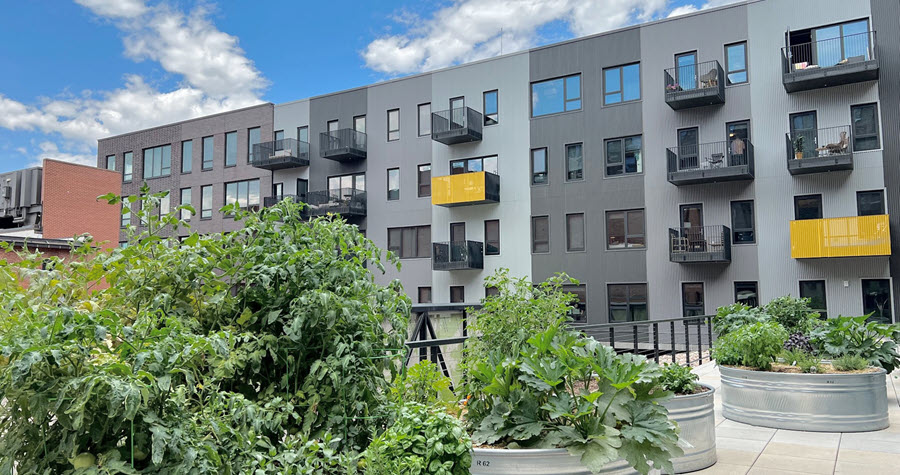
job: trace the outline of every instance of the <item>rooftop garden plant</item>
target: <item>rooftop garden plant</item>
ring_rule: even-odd
[[[773,321],[760,321],[744,325],[718,339],[712,351],[712,355],[719,365],[737,365],[768,370],[775,359],[783,350],[783,346],[788,334],[781,324]]]
[[[695,393],[700,389],[699,380],[699,376],[691,371],[690,367],[672,363],[662,365],[660,383],[665,390],[675,393],[677,395],[686,395]]]

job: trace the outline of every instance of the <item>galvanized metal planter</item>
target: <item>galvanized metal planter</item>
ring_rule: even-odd
[[[472,465],[469,472],[473,475],[592,475],[591,471],[582,464],[579,457],[570,455],[566,449],[497,449],[473,448]],[[638,473],[625,460],[620,460],[608,465],[599,473],[621,475]]]
[[[723,416],[728,419],[753,425],[782,429],[825,432],[859,432],[881,430],[889,426],[886,384],[886,371],[882,369],[875,373],[852,374],[799,374],[744,370],[719,366],[722,385]]]
[[[715,427],[714,402],[715,389],[707,384],[700,384],[709,390],[698,394],[678,396],[664,403],[669,413],[669,418],[677,422],[680,429],[680,438],[692,446],[684,448],[684,455],[672,460],[675,473],[684,473],[700,470],[714,465],[717,461]]]

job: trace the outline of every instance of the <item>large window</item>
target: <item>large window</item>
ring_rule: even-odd
[[[695,282],[693,283],[682,283],[682,304],[684,317],[701,316],[705,314],[704,293],[704,284],[701,282]]]
[[[388,250],[398,255],[401,259],[408,258],[426,258],[431,257],[431,231],[430,226],[421,226],[388,228]]]
[[[421,164],[423,165],[418,165],[417,170],[418,197],[426,197],[431,196],[431,164]]]
[[[637,100],[641,99],[640,82],[640,63],[633,64],[604,69],[604,104],[608,105]]]
[[[731,202],[732,233],[733,233],[732,241],[736,244],[755,243],[754,206],[752,199],[745,201],[735,201]]]
[[[799,282],[799,294],[801,298],[806,298],[810,299],[810,308],[819,313],[822,318],[827,318],[827,305],[825,281],[823,280],[808,280]]]
[[[586,294],[586,284],[564,284],[561,291],[574,295],[576,299],[571,303],[572,307],[569,311],[569,315],[575,322],[582,322],[586,319],[587,313],[586,309],[587,305]]]
[[[566,165],[567,173],[566,177],[567,181],[582,180],[584,176],[583,145],[580,143],[566,145]]]
[[[193,142],[192,140],[182,141],[181,148],[181,173],[190,173],[192,170],[192,164],[193,154],[192,150]]]
[[[297,128],[297,140],[301,142],[309,143],[309,130],[308,126],[301,126]]]
[[[857,198],[858,216],[881,215],[885,214],[884,195],[883,190],[877,190],[875,191],[865,191],[857,192]]]
[[[399,168],[392,168],[387,170],[387,200],[391,201],[400,199],[400,172]]]
[[[133,152],[124,152],[123,171],[123,183],[130,183],[133,178]]]
[[[365,174],[356,174],[352,175],[333,176],[328,178],[328,190],[330,195],[338,195],[342,194],[342,189],[344,190],[344,194],[349,194],[352,190],[365,191]]]
[[[214,152],[214,137],[211,136],[202,138],[202,170],[210,170],[213,168]]]
[[[581,75],[577,74],[561,78],[532,83],[532,116],[535,117],[568,111],[580,110],[582,106],[581,95]]]
[[[794,196],[795,208],[795,220],[818,219],[822,219],[823,217],[822,195],[818,194],[814,195]]]
[[[484,118],[484,125],[487,126],[497,124],[499,120],[498,103],[498,90],[483,92]]]
[[[567,251],[570,252],[585,251],[584,219],[584,213],[566,214],[566,223]]]
[[[862,279],[863,314],[867,315],[871,314],[870,320],[885,323],[892,323],[891,293],[890,286],[890,281],[887,279]]]
[[[465,303],[465,286],[450,286],[450,303]]]
[[[152,148],[144,149],[143,154],[143,178],[146,179],[169,175],[171,167],[171,145],[165,145]]]
[[[258,208],[260,201],[260,179],[256,179],[227,183],[225,186],[225,204],[238,203],[241,208]]]
[[[106,157],[105,164],[105,168],[108,170],[115,170],[116,160],[116,156],[114,155],[110,155]]]
[[[489,157],[472,158],[468,159],[454,160],[450,162],[450,175],[474,172],[479,172],[483,171],[489,173],[498,174],[498,163],[497,156],[487,156]]]
[[[637,210],[615,211],[607,211],[606,219],[607,249],[645,248],[645,233],[644,212],[641,208]]]
[[[531,150],[531,181],[532,185],[545,184],[549,183],[547,151],[547,148],[539,148]]]
[[[387,112],[387,141],[395,141],[399,140],[400,136],[400,109],[393,109],[388,111]]]
[[[485,255],[500,255],[500,221],[496,219],[494,220],[484,220],[484,227],[485,249],[484,251]]]
[[[252,162],[254,159],[253,150],[254,152],[254,146],[261,142],[261,131],[259,127],[257,127],[248,129],[248,161]]]
[[[213,194],[212,185],[206,185],[201,187],[201,219],[212,219],[213,199]]]
[[[734,299],[735,303],[739,303],[751,307],[757,307],[759,303],[758,298],[758,283],[754,281],[748,281],[744,282],[734,282]]]
[[[615,139],[606,140],[606,172],[607,176],[615,176],[625,174],[629,174],[642,173],[642,136],[636,136]]]
[[[725,46],[726,73],[728,86],[748,82],[747,51],[746,42],[742,42]]]
[[[180,205],[192,205],[192,188],[182,188],[180,191]],[[180,220],[181,219],[186,221],[191,219],[191,211],[182,208]]]
[[[354,130],[362,133],[366,133],[366,118],[365,114],[360,116],[356,116],[353,118]]]
[[[432,291],[430,286],[428,287],[418,287],[418,303],[423,304],[428,303],[432,303]]]
[[[851,106],[851,111],[853,146],[853,151],[859,151],[874,150],[880,148],[879,130],[877,104],[874,103],[870,104]]]
[[[609,322],[646,321],[648,318],[647,293],[647,284],[608,284],[608,296]]]
[[[532,253],[549,253],[550,249],[549,242],[549,216],[534,216],[532,219]]]
[[[228,167],[232,166],[236,166],[237,162],[237,132],[230,132],[225,134],[225,166]]]
[[[422,136],[431,135],[431,105],[429,102],[424,104],[418,104],[418,135]]]

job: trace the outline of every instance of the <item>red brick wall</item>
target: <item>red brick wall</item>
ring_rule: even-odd
[[[37,247],[29,244],[28,251],[33,252],[40,251],[46,257],[58,257],[64,259],[68,259],[69,255],[69,249],[45,248]],[[20,258],[15,252],[5,252],[0,249],[0,260],[5,260],[12,263],[19,262]],[[20,251],[23,249],[19,246],[15,246],[15,251]]]
[[[120,172],[46,159],[43,164],[43,177],[42,196],[43,208],[43,237],[50,239],[64,239],[87,233],[92,235],[96,243],[105,242],[102,247],[109,248],[118,246],[120,221],[120,207],[96,200],[98,196],[110,193],[121,194],[122,181]]]

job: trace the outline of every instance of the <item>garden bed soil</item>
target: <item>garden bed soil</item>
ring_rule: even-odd
[[[762,370],[758,368],[736,365],[721,365],[725,367],[744,370],[766,372],[782,373],[801,374],[860,374],[875,373],[879,371],[879,368],[873,367],[869,367],[861,370],[845,371],[837,371],[831,364],[825,363],[819,364],[823,371],[816,373],[803,373],[798,367],[781,363],[773,363],[770,370]]]

